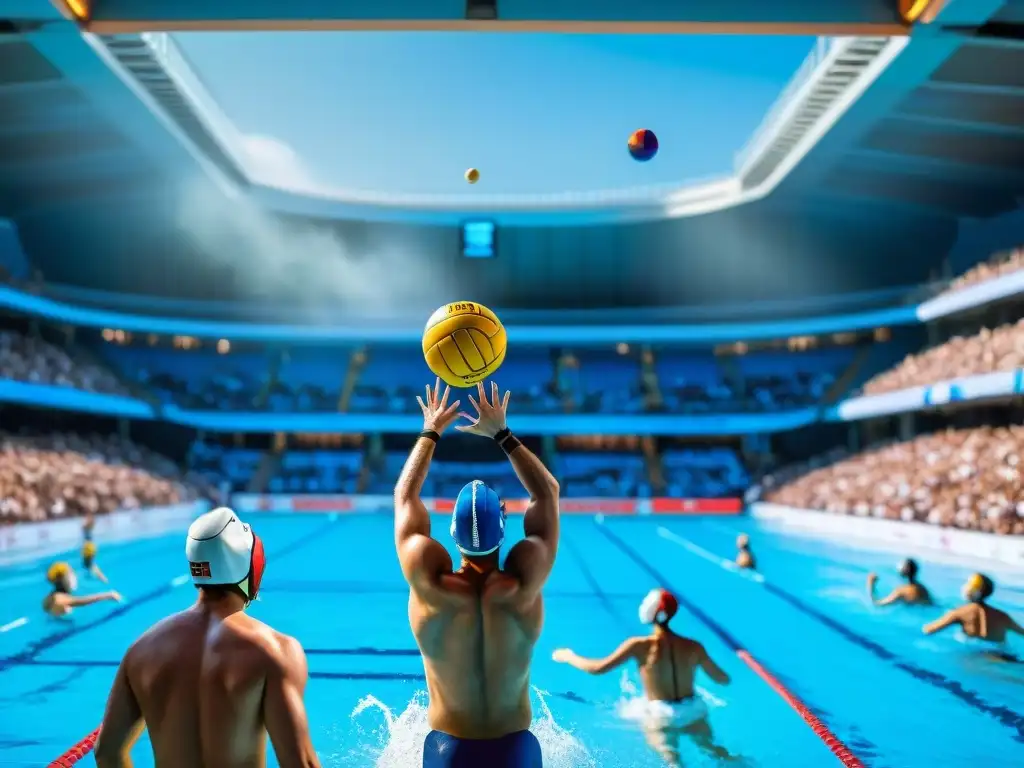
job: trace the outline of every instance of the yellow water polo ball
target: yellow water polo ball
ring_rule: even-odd
[[[428,368],[450,386],[468,388],[490,376],[501,366],[506,354],[507,342],[506,331],[496,314],[483,305],[473,302],[457,302],[443,305],[430,316],[423,333],[422,347]]]
[[[470,168],[465,171],[464,177],[466,181],[470,184],[475,184],[479,180],[480,176],[478,169],[474,168]]]

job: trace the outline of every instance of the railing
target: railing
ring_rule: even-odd
[[[828,37],[818,37],[809,53],[746,143],[734,156],[734,169],[740,170],[755,152],[770,142],[794,96],[813,79],[814,74],[837,44],[848,38]]]
[[[905,296],[922,289],[919,285],[895,287],[820,296],[714,305],[640,308],[612,308],[589,310],[495,309],[506,324],[529,325],[556,323],[587,325],[598,324],[668,323],[791,318],[831,312],[847,312],[906,305]],[[357,307],[306,308],[242,301],[207,301],[118,293],[59,284],[46,284],[43,292],[48,297],[80,306],[147,315],[168,315],[193,318],[292,323],[314,323],[375,322],[420,324],[422,317],[410,313],[403,317],[374,316],[374,310]],[[946,281],[928,288],[927,295],[934,295],[947,285]]]

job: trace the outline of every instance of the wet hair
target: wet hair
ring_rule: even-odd
[[[918,565],[915,560],[908,558],[903,560],[899,567],[899,574],[904,578],[912,582],[915,580],[919,569]]]

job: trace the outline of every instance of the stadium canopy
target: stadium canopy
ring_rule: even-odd
[[[88,30],[106,35],[145,31],[223,30],[234,29],[267,30],[499,31],[613,33],[780,34],[806,35],[893,36],[906,34],[907,26],[920,19],[926,21],[950,0],[730,0],[432,0],[137,0],[52,0],[65,6]]]

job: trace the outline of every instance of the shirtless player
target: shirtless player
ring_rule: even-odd
[[[604,674],[631,660],[637,662],[646,699],[646,706],[641,714],[645,735],[650,746],[671,766],[681,766],[678,743],[682,734],[688,735],[701,748],[718,759],[730,760],[732,756],[723,748],[714,744],[704,700],[696,694],[694,683],[697,670],[701,669],[716,683],[727,685],[731,679],[710,657],[702,644],[673,632],[667,625],[679,609],[676,597],[663,589],[654,589],[646,597],[638,610],[641,623],[653,625],[651,634],[627,639],[614,652],[604,659],[587,659],[566,648],[555,650],[552,659],[592,674]]]
[[[149,730],[156,768],[263,768],[266,763],[266,739],[268,733],[281,768],[319,768],[319,760],[311,744],[303,698],[307,676],[306,655],[297,641],[246,615],[243,609],[257,596],[265,565],[262,541],[228,508],[218,508],[198,518],[189,529],[185,549],[193,581],[199,591],[197,604],[156,624],[131,646],[121,662],[110,693],[95,752],[97,768],[131,768],[129,752],[144,726]]]
[[[1003,647],[1009,633],[1013,632],[1024,636],[1024,627],[1018,624],[1006,613],[989,605],[987,601],[994,592],[994,584],[990,578],[980,573],[975,573],[967,580],[961,591],[965,604],[948,612],[939,619],[924,626],[923,630],[924,634],[933,634],[955,625],[959,625],[964,635],[969,638],[987,642],[989,655],[996,660],[1019,662],[1018,658],[1004,651]]]
[[[907,605],[930,606],[933,602],[929,592],[926,587],[917,580],[918,570],[917,562],[909,558],[902,561],[898,570],[899,575],[907,582],[897,587],[886,597],[879,599],[875,593],[875,589],[878,577],[874,572],[869,573],[867,579],[867,589],[869,598],[873,605],[881,607],[899,603],[903,603]]]
[[[106,601],[122,602],[122,596],[115,591],[109,591],[82,596],[73,595],[78,586],[77,575],[69,563],[61,561],[52,564],[47,572],[47,580],[52,586],[51,592],[44,598],[42,606],[46,613],[55,618],[62,618],[71,614],[74,608]]]
[[[539,741],[528,731],[532,718],[529,688],[532,655],[543,621],[542,589],[552,569],[559,537],[558,484],[539,459],[513,436],[505,424],[509,392],[501,400],[493,382],[489,402],[483,384],[478,385],[479,402],[469,398],[479,414],[474,418],[457,412],[458,401],[448,405],[449,389],[441,395],[439,379],[432,391],[428,385],[425,402],[417,398],[424,415],[424,427],[406,463],[395,490],[395,540],[401,566],[410,587],[409,614],[411,628],[422,653],[430,699],[428,717],[432,730],[424,741],[423,768],[541,768],[542,759]],[[505,508],[493,490],[476,480],[462,488],[455,505],[450,532],[462,557],[457,571],[446,548],[431,536],[431,520],[420,494],[438,439],[460,414],[471,422],[455,429],[493,439],[508,456],[530,499],[523,521],[525,537],[508,552],[503,571],[499,567],[499,553],[505,533]]]

